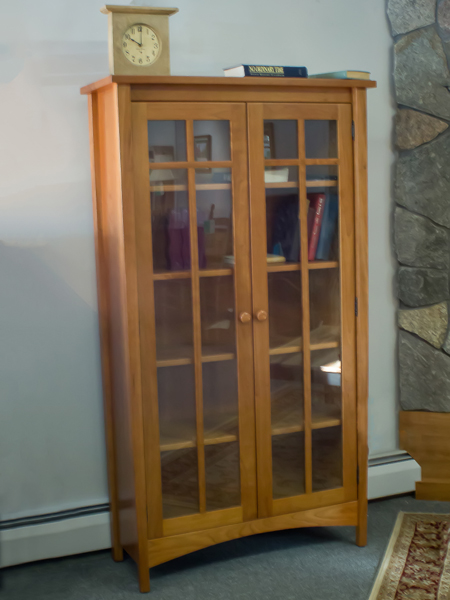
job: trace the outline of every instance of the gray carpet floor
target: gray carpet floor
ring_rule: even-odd
[[[369,504],[369,541],[366,548],[358,548],[354,543],[354,527],[302,529],[268,533],[232,541],[199,551],[150,570],[151,600],[367,600],[379,565],[384,555],[398,512],[450,512],[450,503],[416,501],[412,495],[374,501]],[[128,557],[123,563],[113,563],[109,551],[93,553],[11,567],[2,571],[0,596],[2,600],[122,600],[141,597],[137,587],[137,575],[134,563]]]

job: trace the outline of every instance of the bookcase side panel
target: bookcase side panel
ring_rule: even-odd
[[[132,304],[132,288],[133,268],[129,274],[129,256],[134,235],[130,235],[130,223],[126,221],[122,194],[132,193],[123,177],[123,172],[126,167],[126,159],[123,155],[127,142],[126,137],[131,136],[130,127],[126,133],[126,115],[124,116],[124,98],[115,84],[98,93],[98,140],[99,146],[97,176],[102,197],[98,198],[99,210],[102,215],[102,231],[105,295],[108,299],[106,317],[108,329],[111,375],[111,401],[115,455],[115,473],[117,485],[117,510],[121,545],[139,565],[141,591],[148,587],[148,568],[144,569],[146,558],[139,546],[146,544],[145,523],[145,497],[139,498],[139,491],[143,484],[143,453],[139,453],[139,443],[143,433],[138,421],[143,419],[138,409],[139,393],[131,383],[139,380],[135,373],[140,368],[132,351],[136,335],[130,320],[130,299]]]

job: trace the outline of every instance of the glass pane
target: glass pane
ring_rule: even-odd
[[[197,448],[184,449],[165,452],[161,452],[162,486],[163,512],[163,518],[169,518],[198,513],[199,512],[198,489],[198,483]]]
[[[276,350],[281,353],[300,351],[302,343],[302,315],[301,292],[301,276],[298,270],[293,272],[274,272],[268,273],[269,311],[269,342],[271,351]]]
[[[204,277],[200,279],[201,324],[202,348],[202,353],[205,358],[226,353],[235,353],[235,339],[236,335],[235,324],[234,293],[233,276],[222,276],[220,277]]]
[[[319,269],[310,271],[309,283],[310,287],[310,337],[311,349],[318,349],[335,348],[339,346],[340,340],[340,298],[339,269],[335,268],[328,269]]]
[[[319,181],[316,185],[307,189],[308,211],[308,261],[330,260],[335,261],[339,259],[339,237],[338,233],[339,227],[339,203],[337,191],[337,187],[329,186],[321,187]]]
[[[311,353],[311,387],[312,417],[313,427],[327,427],[340,425],[341,421],[342,402],[341,401],[341,361],[339,348],[331,348],[323,350],[316,350]]]
[[[290,354],[274,355],[270,357],[270,379],[271,401],[272,435],[278,435],[302,431],[304,427],[303,373],[303,356],[300,352]]]
[[[337,158],[337,122],[334,120],[305,120],[305,148],[306,158]]]
[[[266,188],[277,188],[275,189],[284,188],[298,188],[298,167],[292,166],[279,166],[275,167],[265,167],[264,177]]]
[[[171,451],[186,447],[192,447],[196,445],[196,416],[194,370],[193,365],[182,365],[184,366],[159,367],[157,371],[158,387],[158,398],[160,433],[160,446],[162,451]]]
[[[297,120],[264,120],[264,159],[294,159],[298,158]]]
[[[273,264],[288,262],[293,262],[298,263],[300,259],[300,237],[299,204],[298,184],[295,182],[292,187],[285,183],[273,184],[266,184],[266,212],[267,234],[267,245],[268,263]],[[297,167],[290,167],[295,170],[294,177],[297,180]]]
[[[191,280],[171,280],[155,281],[154,286],[155,308],[156,342],[156,353],[158,365],[171,362],[183,360],[189,362],[193,357],[192,301],[191,296]]]
[[[312,166],[306,166],[306,177],[308,188],[314,182],[320,184],[337,181],[338,177],[338,165],[314,165]]]
[[[186,136],[185,121],[164,121],[148,120],[148,127],[149,162],[163,162],[186,161]]]
[[[304,466],[305,462],[304,449],[304,432],[276,436],[272,437],[273,488],[273,498],[276,499],[304,494],[305,492],[305,485]]]
[[[151,209],[152,229],[153,262],[154,272],[159,273],[169,271],[178,271],[190,269],[189,208],[187,186],[187,170],[173,170],[165,169],[163,170],[150,170]]]
[[[214,445],[205,446],[206,510],[209,511],[222,509],[241,505],[240,491],[239,446],[237,442],[232,442]]]
[[[205,444],[216,444],[224,442],[237,440],[238,432],[238,399],[237,376],[237,365],[236,360],[203,363],[202,375],[203,383],[204,434]]]
[[[228,268],[234,264],[232,214],[231,169],[218,169],[205,170],[196,170],[196,195],[199,268],[204,269]]]
[[[343,486],[342,459],[342,435],[341,426],[312,430],[312,486],[313,492],[338,488]]]
[[[194,152],[195,160],[200,162],[207,161],[221,161],[230,160],[230,125],[228,120],[213,120],[209,121],[194,121]]]

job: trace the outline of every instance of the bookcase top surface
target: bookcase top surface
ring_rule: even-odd
[[[129,85],[165,85],[193,85],[197,86],[208,85],[229,86],[247,86],[256,87],[260,86],[310,88],[375,88],[377,85],[376,81],[368,80],[344,79],[293,78],[263,77],[216,77],[184,76],[121,76],[111,75],[81,88],[81,94],[89,94],[113,83]]]

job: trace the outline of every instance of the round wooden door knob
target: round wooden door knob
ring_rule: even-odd
[[[239,315],[239,319],[242,323],[246,323],[250,321],[251,319],[251,315],[247,312],[243,312]]]
[[[264,321],[266,320],[268,316],[266,311],[262,310],[259,310],[256,314],[256,319],[259,321]]]

